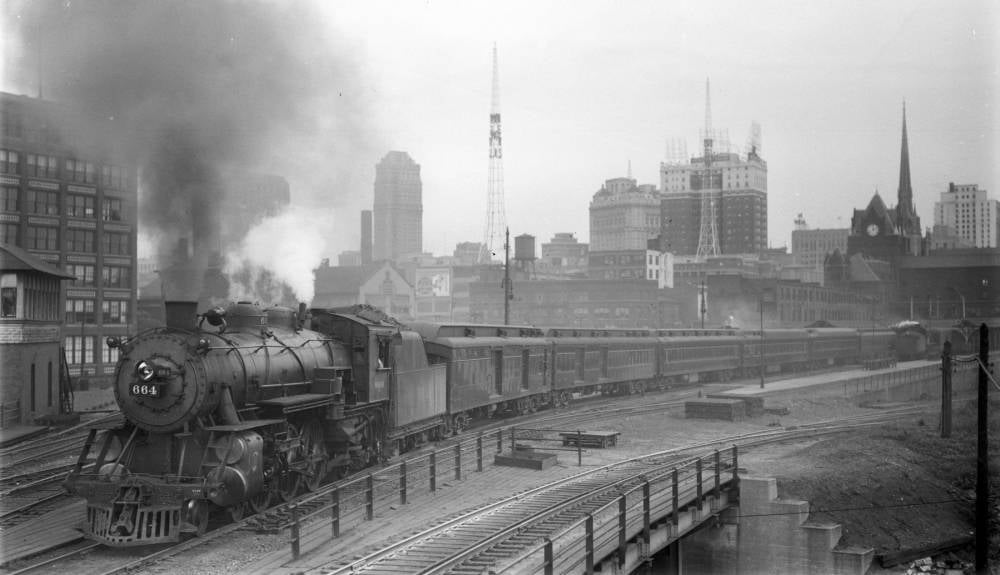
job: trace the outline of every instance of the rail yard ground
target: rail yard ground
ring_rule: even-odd
[[[842,544],[873,547],[879,555],[924,547],[972,534],[975,475],[976,413],[973,396],[956,399],[952,438],[941,440],[938,428],[940,401],[917,402],[926,408],[922,413],[896,423],[806,441],[761,447],[741,453],[740,466],[747,474],[776,477],[781,498],[809,500],[814,519],[837,522],[843,526]],[[449,481],[433,495],[423,495],[345,533],[342,537],[315,550],[304,545],[305,555],[298,563],[290,564],[286,532],[275,536],[241,531],[165,564],[146,568],[150,573],[291,573],[314,566],[324,556],[346,560],[418,530],[439,519],[475,506],[486,500],[512,494],[554,478],[577,473],[575,453],[562,452],[558,466],[542,472],[496,467],[468,475],[462,482]],[[594,426],[622,432],[617,447],[586,452],[583,465],[594,466],[671,447],[765,429],[776,424],[789,426],[868,413],[880,406],[863,406],[832,387],[825,389],[807,388],[766,396],[765,406],[786,415],[767,414],[737,422],[685,419],[681,408],[668,413],[622,417]],[[992,492],[1000,495],[1000,449],[991,449]],[[870,573],[905,573],[909,562],[883,569],[876,559]],[[1000,439],[1000,415],[989,418],[994,447]],[[970,546],[948,556],[971,563],[973,554]],[[1000,539],[993,537],[992,564],[1000,563]],[[75,564],[76,572],[87,573],[86,557]],[[999,400],[991,402],[991,413],[1000,410]]]

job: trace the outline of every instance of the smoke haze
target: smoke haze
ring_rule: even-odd
[[[364,136],[366,114],[357,73],[348,54],[327,34],[315,9],[302,3],[246,1],[136,1],[88,0],[84,2],[37,0],[5,4],[4,71],[20,85],[34,87],[40,75],[45,96],[113,123],[118,142],[140,169],[139,230],[155,246],[160,269],[169,269],[181,239],[188,241],[194,271],[203,270],[213,250],[244,254],[253,264],[286,263],[285,257],[270,261],[253,252],[255,248],[221,245],[216,225],[224,215],[221,174],[235,170],[277,174],[289,179],[293,203],[335,207],[351,203],[350,189],[359,189],[351,166],[371,159]],[[319,262],[319,255],[333,251],[328,234],[310,233],[308,240],[320,245],[296,252],[316,260],[295,267],[304,277],[288,278],[275,271],[301,294],[311,294],[312,270]],[[292,230],[305,230],[307,224],[290,221],[298,209],[281,219]],[[269,246],[286,232],[268,227]],[[198,285],[197,274],[176,283]]]

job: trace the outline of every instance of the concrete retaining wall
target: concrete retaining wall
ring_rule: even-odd
[[[690,535],[682,541],[681,572],[687,574],[786,574],[823,573],[838,575],[864,575],[872,561],[874,550],[866,548],[837,548],[841,535],[840,524],[809,522],[809,503],[804,501],[778,499],[776,480],[772,478],[743,477],[740,481],[740,503],[738,509],[722,515],[718,522]]]

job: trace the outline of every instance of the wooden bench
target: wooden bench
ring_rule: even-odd
[[[562,444],[565,446],[577,446],[578,438],[581,447],[588,447],[603,448],[616,445],[620,432],[614,431],[580,431],[579,433],[575,432],[560,432],[559,434],[562,438]]]

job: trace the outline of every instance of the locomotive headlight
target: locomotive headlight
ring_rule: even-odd
[[[136,364],[135,370],[138,377],[144,382],[148,382],[154,378],[156,374],[155,368],[145,361],[141,361]]]

